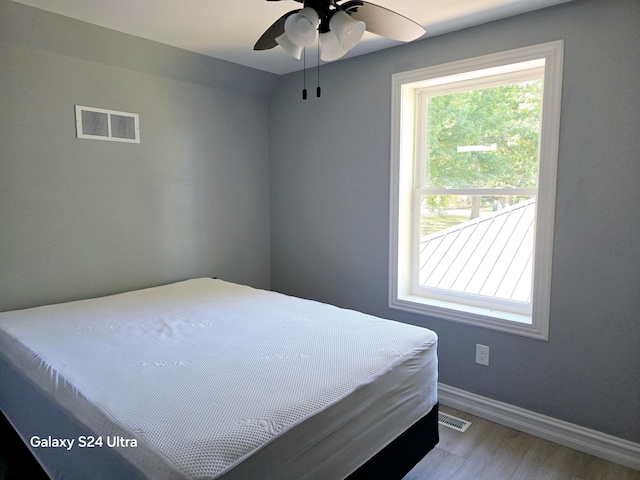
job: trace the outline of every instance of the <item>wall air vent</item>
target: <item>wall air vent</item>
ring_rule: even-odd
[[[133,143],[140,143],[139,126],[139,114],[116,111],[76,105],[75,107],[76,117],[76,126],[77,138],[93,139]]]

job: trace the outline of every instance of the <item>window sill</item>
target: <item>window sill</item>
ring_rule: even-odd
[[[389,307],[395,309],[470,325],[483,328],[487,328],[508,333],[520,335],[542,340],[548,340],[548,332],[532,321],[532,316],[455,303],[442,300],[432,299],[415,295],[408,294],[406,295],[399,295],[391,299]]]

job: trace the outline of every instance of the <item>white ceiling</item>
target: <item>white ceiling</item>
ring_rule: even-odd
[[[292,1],[236,0],[13,0],[21,3],[108,28],[217,58],[278,74],[283,74],[302,69],[302,61],[295,60],[279,47],[266,51],[253,51],[253,45],[266,29],[282,15],[291,10],[300,8],[300,4]],[[399,13],[423,25],[427,31],[423,38],[437,35],[553,5],[572,0],[368,0],[374,3]],[[343,59],[401,44],[366,32],[359,44]],[[307,67],[315,65],[315,55],[307,55]]]

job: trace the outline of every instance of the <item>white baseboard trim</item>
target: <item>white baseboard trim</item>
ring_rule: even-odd
[[[454,387],[438,383],[438,401],[442,404],[547,440],[635,469],[640,470],[640,444],[636,443],[530,411],[468,392]]]

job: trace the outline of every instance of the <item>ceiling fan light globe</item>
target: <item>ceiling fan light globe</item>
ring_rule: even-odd
[[[286,51],[295,58],[299,60],[301,58],[303,47],[295,44],[289,38],[285,32],[274,40]]]
[[[285,22],[285,31],[290,41],[299,46],[304,47],[312,45],[315,41],[319,22],[319,17],[317,13],[313,8],[305,7],[297,13],[289,16]]]
[[[352,27],[349,31],[347,35],[344,36],[341,42],[341,47],[346,51],[348,51],[355,47],[360,41],[362,38],[366,29],[365,23],[361,21],[356,21]]]
[[[330,30],[335,34],[340,44],[341,49],[346,52],[356,46],[361,39],[366,29],[366,26],[364,22],[353,19],[350,15],[343,11],[338,11],[333,14],[329,23]]]
[[[341,48],[339,40],[333,32],[329,31],[329,32],[319,34],[320,42],[320,57],[322,61],[333,61],[338,59],[345,55],[347,52]]]

